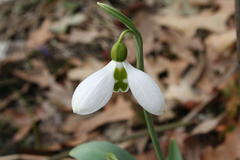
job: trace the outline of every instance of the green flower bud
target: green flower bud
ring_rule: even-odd
[[[112,60],[119,62],[122,62],[126,59],[127,55],[127,48],[125,44],[121,41],[117,41],[113,46],[111,50],[111,56]]]

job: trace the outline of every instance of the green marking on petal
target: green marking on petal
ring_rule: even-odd
[[[115,68],[114,75],[115,82],[114,87],[114,92],[125,92],[127,91],[129,87],[128,88],[128,84],[126,80],[127,80],[127,73],[125,69],[126,68],[121,67],[123,68]]]
[[[117,81],[119,82],[115,82],[114,87],[114,92],[121,92],[119,91],[123,92],[126,92],[128,89],[128,83]]]
[[[115,68],[114,75],[114,79],[120,81],[118,80],[122,80],[127,79],[127,73],[125,69],[123,68]]]
[[[119,82],[115,82],[114,87],[114,92],[119,92],[120,88]]]
[[[122,92],[126,92],[128,89],[128,83],[124,83],[126,82],[122,83],[121,82],[121,87],[120,87]]]

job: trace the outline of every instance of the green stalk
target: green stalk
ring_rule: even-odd
[[[158,160],[164,160],[164,157],[160,147],[158,139],[156,130],[155,130],[153,121],[152,116],[150,113],[143,109],[145,121],[146,121],[147,128],[153,144]],[[143,71],[144,71],[144,63],[143,50],[143,46],[141,34],[139,32],[136,34],[134,34],[136,42],[137,55],[137,68]]]
[[[137,68],[143,71],[144,71],[144,66],[143,47],[143,41],[141,35],[132,22],[129,18],[124,15],[118,10],[106,4],[100,3],[96,3],[108,13],[121,22],[130,30],[135,39],[136,45],[137,54],[136,52],[137,62]],[[143,109],[145,119],[148,131],[152,141],[158,160],[164,160],[164,157],[160,147],[159,142],[157,137],[157,133],[154,127],[152,116],[152,115],[145,110]],[[130,32],[126,30],[120,35],[125,35],[125,32]]]
[[[124,30],[120,35],[118,39],[118,41],[122,42],[124,37],[127,33],[131,33],[131,30],[127,29],[128,30]]]
[[[164,160],[164,157],[160,146],[159,143],[156,130],[155,130],[153,121],[152,116],[150,113],[143,109],[145,121],[146,121],[147,128],[153,144],[158,160]],[[137,56],[137,68],[143,71],[144,71],[144,65],[143,48],[143,43],[141,35],[137,30],[137,32],[133,32],[133,33],[135,37],[137,53],[136,58]]]
[[[143,109],[145,119],[147,126],[148,131],[152,141],[154,148],[155,151],[157,156],[158,160],[164,160],[164,157],[159,144],[157,134],[153,124],[153,120],[151,114],[147,112],[147,111]]]

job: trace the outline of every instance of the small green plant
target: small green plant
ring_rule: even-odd
[[[99,6],[112,16],[124,24],[128,29],[123,31],[116,42],[112,47],[111,54],[112,61],[108,63],[105,67],[94,73],[80,83],[74,92],[72,99],[72,107],[74,113],[82,115],[90,114],[100,109],[108,102],[112,95],[112,92],[127,92],[129,88],[137,101],[143,108],[144,115],[150,137],[151,137],[158,160],[164,160],[164,157],[160,147],[155,129],[153,125],[152,114],[159,115],[163,113],[165,106],[164,97],[158,85],[153,81],[151,77],[144,72],[143,43],[141,35],[129,18],[124,15],[118,10],[106,4],[101,3],[97,3]],[[79,145],[70,151],[70,155],[76,159],[85,160],[135,160],[135,158],[126,151],[111,143],[100,141],[95,141]],[[132,35],[136,43],[137,68],[134,67],[126,61],[127,53],[127,48],[123,41],[124,37],[127,33]],[[170,143],[168,160],[182,160],[180,152],[175,141],[173,139]]]

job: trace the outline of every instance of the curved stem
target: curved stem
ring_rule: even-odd
[[[145,110],[143,109],[145,121],[146,121],[147,128],[153,144],[158,160],[164,160],[164,157],[162,152],[160,146],[157,136],[157,133],[154,127],[152,116],[152,115]],[[133,32],[134,37],[135,37],[137,53],[136,52],[137,62],[137,68],[143,71],[144,71],[144,65],[143,48],[143,42],[141,34],[137,31],[137,30]]]
[[[146,121],[147,128],[153,144],[158,160],[164,160],[164,157],[162,152],[160,146],[158,139],[156,130],[155,130],[153,121],[152,116],[152,115],[145,110],[143,109],[145,121]],[[144,71],[144,63],[143,50],[143,46],[141,34],[138,32],[134,34],[136,41],[137,55],[137,68],[143,71]]]
[[[118,39],[118,41],[122,42],[124,37],[127,33],[131,33],[131,30],[127,29],[128,30],[124,30],[120,35]]]
[[[146,123],[149,135],[150,135],[158,160],[164,160],[164,157],[160,147],[158,139],[156,130],[155,130],[153,121],[152,116],[152,115],[145,110],[143,108],[144,116]],[[143,46],[141,34],[137,31],[133,32],[129,30],[126,30],[122,32],[119,38],[119,40],[123,40],[124,35],[129,32],[133,34],[135,38],[136,44],[137,54],[136,52],[137,62],[137,68],[143,71],[144,71],[144,63],[143,50]]]
[[[137,52],[136,54],[137,60],[137,68],[143,71],[144,71],[144,67],[143,48],[143,41],[141,35],[133,23],[128,17],[123,14],[118,10],[108,5],[103,3],[97,2],[98,5],[108,13],[112,16],[114,17],[124,24],[131,32],[134,36],[136,44],[136,48]],[[153,122],[151,114],[144,110],[143,109],[145,119],[147,126],[148,131],[150,136],[153,143],[154,148],[157,155],[158,160],[164,160],[164,158],[158,141],[157,134],[153,125]],[[125,30],[122,34],[124,36],[125,34]],[[128,32],[126,29],[126,33]]]

